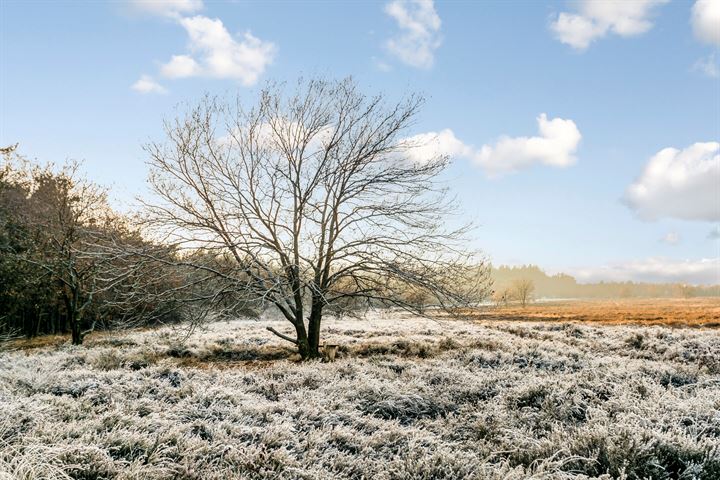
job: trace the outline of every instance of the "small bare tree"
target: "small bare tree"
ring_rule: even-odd
[[[251,293],[250,298],[274,305],[294,327],[294,336],[275,333],[297,345],[302,358],[319,357],[321,319],[326,308],[341,305],[393,305],[417,311],[409,292],[426,291],[440,307],[459,306],[487,295],[488,273],[483,259],[463,249],[466,227],[448,231],[444,226],[453,209],[436,177],[448,164],[448,158],[436,157],[420,163],[412,161],[406,153],[414,146],[401,137],[420,109],[423,99],[414,95],[391,105],[381,95],[369,97],[360,93],[351,78],[341,81],[301,80],[296,91],[286,96],[282,86],[272,85],[262,90],[257,105],[246,110],[239,101],[226,103],[207,97],[184,117],[166,123],[167,142],[147,144],[151,170],[150,183],[158,200],[148,205],[151,220],[174,244],[232,261],[235,269],[214,272],[226,281],[225,288]]]
[[[531,301],[533,293],[535,289],[534,282],[528,279],[520,279],[513,282],[512,286],[512,290],[513,296],[524,307]]]
[[[512,298],[513,294],[512,290],[508,287],[505,287],[494,292],[492,298],[494,302],[496,307],[503,306],[508,306],[508,301]]]

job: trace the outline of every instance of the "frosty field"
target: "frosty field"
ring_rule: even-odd
[[[65,339],[49,338],[6,345],[0,356],[0,479],[190,479],[281,478],[286,479],[647,478],[720,479],[720,331],[712,328],[673,328],[657,326],[499,320],[488,321],[432,320],[376,311],[369,319],[329,319],[322,327],[326,340],[342,345],[336,363],[296,362],[289,345],[265,330],[266,324],[287,332],[285,322],[244,320],[216,323],[181,342],[173,329],[91,334],[85,346],[73,347]]]

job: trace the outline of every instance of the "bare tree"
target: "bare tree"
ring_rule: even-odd
[[[524,308],[531,299],[532,299],[532,295],[535,289],[534,282],[529,279],[520,279],[513,282],[512,287],[513,296],[516,300],[520,302]]]
[[[417,311],[407,291],[426,291],[437,305],[448,308],[476,300],[487,295],[488,273],[483,259],[463,249],[466,227],[450,230],[443,228],[454,209],[437,177],[449,163],[448,158],[438,157],[415,163],[406,153],[415,146],[402,138],[423,104],[423,98],[412,95],[398,103],[388,103],[382,95],[364,96],[350,78],[342,81],[301,80],[296,90],[286,96],[283,85],[270,85],[261,92],[257,105],[248,109],[236,102],[205,98],[184,117],[165,123],[167,142],[147,144],[151,169],[150,183],[158,200],[148,206],[152,222],[177,245],[233,261],[234,269],[214,272],[235,289],[250,293],[250,298],[274,305],[294,327],[294,335],[276,334],[296,344],[303,359],[319,356],[321,320],[325,309],[341,306],[392,305]]]
[[[507,306],[509,301],[512,297],[513,293],[510,287],[505,287],[494,292],[492,298],[494,302],[496,307],[503,306]]]

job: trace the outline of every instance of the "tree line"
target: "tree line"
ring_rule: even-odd
[[[720,296],[720,285],[691,285],[680,283],[658,283],[636,282],[629,281],[623,282],[578,283],[574,277],[561,273],[550,276],[535,265],[524,265],[522,266],[505,266],[493,267],[491,274],[495,291],[498,297],[504,293],[508,297],[512,295],[519,282],[525,281],[532,282],[534,295],[538,297],[553,298],[685,298],[715,296]]]
[[[135,252],[149,252],[157,248],[145,240],[127,218],[113,211],[108,204],[106,191],[79,176],[78,163],[71,162],[61,166],[32,164],[13,152],[5,152],[4,164],[0,173],[0,322],[0,336],[9,337],[21,334],[30,337],[45,334],[71,333],[72,343],[81,344],[84,336],[97,327],[107,328],[111,325],[149,323],[165,320],[172,310],[171,301],[157,301],[154,293],[169,289],[177,282],[169,275],[159,272],[155,263]]]

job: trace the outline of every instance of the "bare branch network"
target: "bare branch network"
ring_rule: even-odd
[[[415,147],[402,139],[424,102],[416,94],[391,104],[382,95],[364,96],[351,79],[332,81],[318,80],[300,81],[294,91],[286,94],[284,85],[271,85],[262,91],[255,106],[246,109],[239,100],[227,103],[207,96],[183,117],[165,123],[167,141],[147,145],[151,169],[150,183],[159,201],[148,205],[150,224],[168,240],[196,256],[198,251],[233,267],[218,274],[254,300],[274,305],[295,328],[296,342],[303,357],[317,356],[321,320],[324,309],[352,309],[362,305],[392,305],[417,311],[427,301],[448,308],[485,297],[489,286],[485,259],[465,249],[464,240],[469,228],[447,229],[445,225],[454,208],[437,176],[449,165],[447,157],[437,157],[421,163],[408,159],[407,150]],[[210,271],[206,263],[197,267]]]

